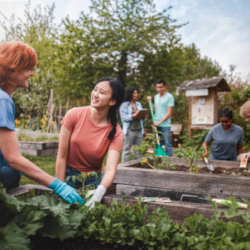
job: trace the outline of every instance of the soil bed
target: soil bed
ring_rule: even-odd
[[[105,244],[106,245],[102,245],[96,241],[85,241],[79,238],[69,239],[62,241],[58,239],[53,239],[37,235],[31,237],[31,249],[34,250],[45,250],[43,249],[50,250],[119,250],[113,246]]]
[[[250,176],[250,171],[246,170],[248,169],[240,168],[232,168],[228,169],[221,167],[216,167],[213,172],[209,171],[207,168],[203,167],[202,168],[198,168],[198,172],[196,173],[209,174],[227,175],[244,176]],[[170,171],[179,171],[190,172],[189,169],[189,167],[185,166],[176,166],[176,169],[167,169]]]

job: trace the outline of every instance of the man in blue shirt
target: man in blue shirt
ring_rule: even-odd
[[[153,124],[157,127],[157,130],[163,133],[163,135],[165,147],[166,152],[168,156],[173,156],[171,137],[170,132],[171,134],[171,122],[172,110],[174,106],[174,99],[173,95],[167,92],[166,89],[166,84],[164,80],[160,79],[156,81],[156,91],[159,93],[154,96],[154,105],[155,115]],[[149,96],[148,95],[147,100],[151,100],[152,98],[153,97]]]

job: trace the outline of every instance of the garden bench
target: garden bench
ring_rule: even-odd
[[[178,147],[178,144],[182,143],[181,142],[181,138],[180,138],[182,131],[182,129],[183,125],[181,124],[172,124],[171,127],[171,134],[172,146],[174,147]]]

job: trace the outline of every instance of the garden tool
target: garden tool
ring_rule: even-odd
[[[155,130],[156,138],[157,142],[157,146],[155,152],[156,156],[168,156],[166,152],[161,146],[158,133],[156,128],[157,127],[153,126]],[[154,120],[154,114],[152,105],[152,101],[150,99],[149,101],[150,109],[153,122]]]
[[[231,202],[230,200],[218,199],[213,199],[211,200],[220,205],[226,206],[228,206],[232,203]],[[244,203],[237,202],[237,204],[238,208],[247,209],[248,207],[248,205]]]
[[[213,172],[214,170],[214,168],[212,164],[209,164],[207,157],[205,157],[204,160],[207,165],[207,168],[208,170]]]

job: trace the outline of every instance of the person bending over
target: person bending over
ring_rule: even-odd
[[[237,160],[237,156],[243,152],[243,138],[244,136],[243,129],[239,126],[233,123],[233,113],[230,109],[226,108],[227,109],[220,110],[219,115],[220,119],[220,123],[212,127],[208,133],[203,144],[205,151],[203,158],[208,156],[208,145],[213,142],[210,155],[210,160],[222,160],[235,161]]]
[[[20,42],[8,42],[0,44],[0,182],[3,184],[4,188],[8,190],[19,186],[20,178],[20,173],[37,182],[54,190],[57,194],[70,203],[78,202],[84,205],[84,201],[76,191],[76,190],[43,171],[38,167],[20,154],[18,141],[15,130],[15,107],[12,96],[15,91],[20,88],[28,88],[28,79],[35,75],[33,70],[37,63],[37,56],[35,50],[28,45]]]
[[[106,191],[113,182],[120,157],[123,141],[123,136],[121,128],[117,123],[116,113],[123,99],[124,93],[124,89],[122,84],[118,79],[106,77],[98,80],[91,94],[91,102],[90,106],[86,106],[74,108],[68,111],[61,123],[62,125],[59,140],[59,145],[58,154],[56,162],[56,176],[62,181],[66,180],[69,185],[77,189],[82,188],[82,182],[78,180],[74,182],[68,177],[73,176],[78,176],[82,173],[96,172],[98,175],[98,180],[95,177],[89,178],[85,181],[84,186],[90,185],[94,185],[96,189],[89,203],[89,207],[93,209],[95,201],[100,202]],[[102,164],[107,153],[105,173],[102,178]]]

